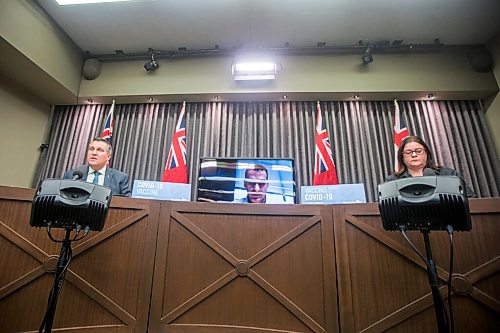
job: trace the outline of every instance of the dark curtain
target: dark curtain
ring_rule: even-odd
[[[194,198],[197,190],[197,174],[201,157],[290,157],[295,159],[297,186],[312,185],[314,158],[314,134],[316,102],[306,102],[240,102],[186,103],[186,124],[189,176]],[[457,169],[480,197],[498,196],[499,164],[484,116],[484,112],[479,101],[400,101],[399,106],[411,134],[421,136],[429,145],[435,154],[437,163]],[[367,201],[377,201],[376,188],[393,169],[393,132],[394,102],[331,101],[320,103],[323,116],[330,138],[340,183],[364,183]],[[181,103],[115,105],[112,167],[128,173],[132,179],[160,180],[166,160]],[[40,173],[36,182],[47,177],[60,177],[66,170],[85,163],[86,148],[89,141],[102,132],[109,105],[56,106],[53,117],[48,154],[45,160],[41,159]]]

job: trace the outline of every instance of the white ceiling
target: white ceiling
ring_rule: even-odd
[[[326,42],[327,47],[357,45],[359,40],[370,42],[402,40],[404,44],[432,44],[437,37],[445,45],[484,44],[500,33],[500,0],[196,0],[139,0],[127,2],[81,5],[59,6],[55,0],[37,0],[48,14],[82,50],[94,55],[111,54],[120,49],[127,53],[147,52],[148,48],[169,51],[184,47],[188,50],[213,49],[217,45],[220,49],[290,48],[313,48],[320,42]]]

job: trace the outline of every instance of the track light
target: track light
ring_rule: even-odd
[[[373,62],[373,57],[371,51],[372,51],[372,47],[368,44],[367,45],[365,51],[362,57],[363,65],[366,65],[372,62]]]
[[[149,49],[149,50],[151,54],[151,59],[147,61],[144,65],[144,67],[148,72],[151,71],[158,69],[159,65],[156,61],[155,57],[155,53],[153,49]]]

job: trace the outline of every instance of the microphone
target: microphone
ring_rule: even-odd
[[[73,172],[73,176],[72,180],[77,180],[82,178],[83,177],[83,173],[80,171],[77,170]]]
[[[437,174],[437,173],[434,169],[430,168],[425,168],[423,171],[423,176],[436,176]]]

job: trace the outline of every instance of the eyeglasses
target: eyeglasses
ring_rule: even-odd
[[[420,155],[422,154],[427,150],[424,148],[418,148],[414,150],[407,150],[403,151],[403,154],[409,156],[413,154],[414,152],[416,155]]]

